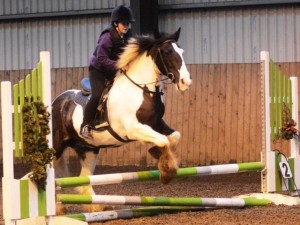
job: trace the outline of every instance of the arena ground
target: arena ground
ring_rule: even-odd
[[[98,194],[123,195],[165,196],[180,197],[230,197],[244,194],[260,192],[260,172],[249,172],[229,175],[220,175],[197,177],[193,177],[177,179],[166,185],[160,184],[159,181],[152,181],[128,183],[113,185],[98,186],[94,188]],[[105,224],[108,225],[157,225],[161,224],[168,225],[192,225],[196,224],[207,225],[278,225],[282,224],[289,225],[295,225],[300,224],[300,206],[295,206],[271,205],[264,207],[255,207],[239,209],[213,209],[194,212],[184,212],[172,214],[164,214],[156,216],[137,218],[126,220],[116,220],[103,223],[91,223],[91,225]],[[147,170],[152,168],[124,167],[97,167],[96,172],[98,174]],[[80,212],[80,207],[74,206],[67,206],[71,213],[75,213]],[[20,164],[15,169],[17,174],[23,173],[25,167]],[[115,206],[114,209],[124,208],[124,206]],[[0,224],[4,224],[1,213]],[[71,168],[76,168],[75,173],[79,171],[76,165]],[[1,211],[2,213],[2,200],[1,202]],[[1,176],[2,174],[2,165],[1,167]],[[2,198],[2,190],[1,192],[1,200]]]

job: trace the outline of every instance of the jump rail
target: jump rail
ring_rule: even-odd
[[[134,181],[159,180],[160,175],[159,170],[152,170],[150,171],[131,172],[125,173],[120,173],[100,175],[93,175],[91,176],[79,177],[59,178],[55,180],[57,186],[63,188],[80,186],[89,185],[101,185],[123,183],[123,182]],[[263,169],[263,164],[260,162],[248,162],[250,163],[227,164],[221,165],[207,166],[197,167],[181,168],[177,170],[176,178],[182,177],[197,176],[209,175],[224,174],[229,174],[243,172],[255,171],[259,171]]]
[[[67,215],[65,216],[67,217],[75,219],[82,221],[91,222],[103,222],[116,219],[126,219],[158,215],[164,213],[175,213],[185,211],[202,211],[206,209],[202,207],[193,207],[171,206],[154,206],[152,207],[142,207],[130,209],[125,209],[109,211],[102,212],[88,213],[73,214]]]
[[[193,206],[216,207],[230,207],[234,208],[235,207],[240,208],[250,206],[265,206],[271,203],[271,201],[266,199],[246,198],[203,198],[181,197],[163,197],[141,196],[128,196],[106,195],[88,195],[66,194],[57,195],[57,201],[64,204],[97,204],[120,205],[131,205],[154,206]]]

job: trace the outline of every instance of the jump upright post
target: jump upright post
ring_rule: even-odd
[[[271,144],[273,139],[280,133],[280,129],[283,125],[283,110],[286,106],[291,113],[291,116],[296,123],[295,129],[298,130],[298,81],[297,77],[288,77],[276,66],[269,56],[269,52],[262,51],[260,55],[261,61],[261,74],[262,78],[261,82],[262,86],[262,102],[263,116],[262,114],[263,122],[263,138],[262,160],[265,164],[265,168],[262,172],[261,187],[263,193],[279,192],[284,190],[295,191],[300,185],[300,160],[298,139],[294,138],[290,140],[290,157],[287,159],[277,152],[271,150]],[[286,177],[283,176],[280,169],[280,163],[283,163],[283,172],[285,172]]]
[[[13,225],[20,219],[42,216],[51,216],[55,215],[55,197],[54,168],[47,168],[47,180],[46,191],[39,190],[33,182],[26,176],[20,179],[15,179],[14,166],[14,151],[16,157],[23,157],[23,136],[22,132],[24,123],[22,113],[22,109],[25,97],[31,98],[35,102],[39,96],[46,106],[51,106],[51,91],[50,68],[50,56],[49,52],[40,52],[40,61],[36,67],[21,81],[13,86],[13,95],[12,91],[11,81],[1,82],[2,125],[3,161],[3,176],[2,180],[3,190],[3,214],[6,225]],[[49,146],[52,146],[52,137],[51,134],[47,136]]]

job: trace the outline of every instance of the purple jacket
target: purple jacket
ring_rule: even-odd
[[[116,69],[116,61],[110,58],[113,45],[112,37],[111,36],[110,32],[106,32],[101,35],[100,35],[95,52],[94,53],[90,59],[90,65],[92,66],[109,77],[114,76],[117,70]]]

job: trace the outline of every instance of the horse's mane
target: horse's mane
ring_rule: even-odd
[[[139,37],[130,38],[128,42],[128,43],[124,49],[123,53],[120,56],[118,61],[117,62],[117,68],[122,68],[127,65],[133,60],[145,52],[149,52],[153,46],[154,46],[155,42],[154,38],[150,36],[137,36]]]
[[[151,55],[153,57],[157,56],[156,55],[157,50],[158,49],[153,47],[157,46],[167,40],[172,39],[173,39],[173,36],[166,33],[160,33],[160,37],[156,39],[152,36],[149,35],[145,36],[139,36],[133,37],[129,39],[128,43],[124,49],[123,53],[120,56],[118,61],[117,62],[117,68],[122,68],[129,64],[132,60],[136,59],[139,56],[146,52],[147,52],[147,55]]]

